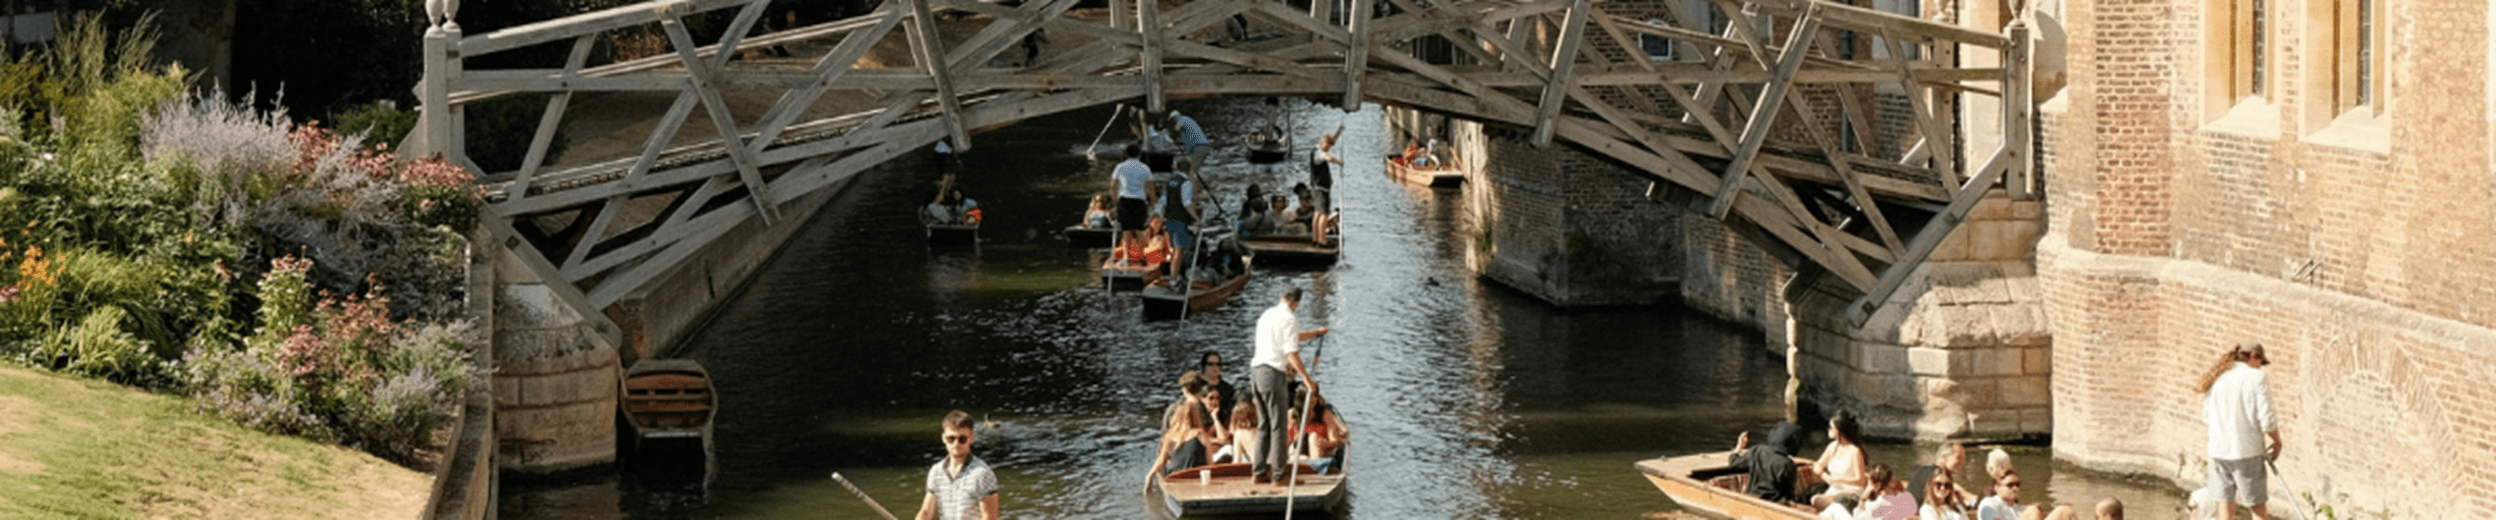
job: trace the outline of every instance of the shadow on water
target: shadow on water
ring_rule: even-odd
[[[1333,326],[1336,333],[1306,346],[1321,382],[1352,427],[1350,509],[1367,518],[1619,518],[1675,508],[1629,465],[1656,455],[1726,449],[1738,430],[1763,430],[1780,417],[1784,361],[1763,347],[1759,334],[1670,308],[1553,309],[1519,293],[1477,281],[1463,265],[1468,225],[1456,191],[1420,191],[1388,181],[1378,160],[1390,147],[1378,107],[1351,114],[1288,99],[1298,154],[1281,165],[1248,164],[1238,140],[1272,114],[1260,99],[1178,101],[1220,144],[1203,173],[1225,205],[1236,205],[1249,181],[1276,189],[1304,179],[1307,144],[1345,123],[1336,183],[1346,242],[1341,263],[1328,271],[1261,271],[1226,305],[1179,322],[1143,322],[1132,296],[1108,297],[1093,283],[1084,251],[1069,249],[1054,232],[1076,221],[1092,192],[1104,190],[1112,153],[1090,162],[1082,153],[1110,113],[1105,106],[1042,118],[976,136],[960,181],[988,216],[976,250],[930,250],[912,212],[935,195],[931,154],[915,155],[860,175],[675,354],[701,359],[718,385],[716,472],[708,494],[632,470],[607,470],[550,481],[506,482],[501,513],[509,518],[876,518],[870,509],[827,477],[838,470],[899,516],[916,512],[928,466],[941,457],[937,423],[947,409],[964,409],[996,423],[980,432],[976,453],[999,470],[1007,516],[1018,518],[1138,518],[1147,510],[1141,492],[1161,410],[1176,394],[1171,381],[1208,349],[1234,361],[1225,376],[1244,385],[1255,319],[1288,283],[1312,290],[1299,314],[1304,327]]]

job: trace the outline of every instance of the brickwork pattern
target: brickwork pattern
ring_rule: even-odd
[[[2496,456],[2485,432],[2496,423],[2496,370],[2496,241],[2496,177],[2487,112],[2488,5],[2482,2],[2392,2],[2386,8],[2387,109],[2372,128],[2305,116],[2328,98],[2303,87],[2309,69],[2327,64],[2299,35],[2309,29],[2306,16],[2280,16],[2268,99],[2210,122],[2201,97],[2202,59],[2202,4],[2197,0],[2071,1],[2067,5],[2072,75],[2065,97],[2049,102],[2044,116],[2050,229],[2037,257],[2055,343],[2053,392],[2057,456],[2086,466],[2144,473],[2198,485],[2204,433],[2192,384],[2219,350],[2239,340],[2261,341],[2279,364],[2269,372],[2288,445],[2282,467],[2344,512],[2387,512],[2395,518],[2496,517],[2496,468],[2470,462]]]

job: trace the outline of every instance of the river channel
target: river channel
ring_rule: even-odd
[[[1727,449],[1738,431],[1762,432],[1782,415],[1783,361],[1756,332],[1673,307],[1558,309],[1471,275],[1462,256],[1472,234],[1457,191],[1418,190],[1389,182],[1378,159],[1395,144],[1376,105],[1349,114],[1303,101],[1233,98],[1173,103],[1199,120],[1220,146],[1204,172],[1224,206],[1235,206],[1247,182],[1283,187],[1306,178],[1302,157],[1272,167],[1247,163],[1238,136],[1284,112],[1304,155],[1318,135],[1346,125],[1336,199],[1344,213],[1342,261],[1325,271],[1261,271],[1226,306],[1171,322],[1143,322],[1132,296],[1107,296],[1091,277],[1086,251],[1070,248],[1054,231],[1076,221],[1090,193],[1104,189],[1114,150],[1090,161],[1084,153],[1112,112],[1100,107],[1045,117],[977,135],[960,182],[986,213],[983,243],[974,250],[930,249],[911,211],[931,199],[937,174],[927,153],[870,170],[807,224],[696,336],[670,353],[702,361],[718,386],[715,476],[707,487],[668,474],[702,470],[644,464],[629,456],[615,467],[545,479],[505,479],[499,511],[504,518],[877,518],[876,513],[827,477],[839,471],[899,516],[916,513],[927,468],[942,455],[937,421],[952,408],[992,420],[974,451],[999,470],[1006,518],[1143,518],[1143,468],[1152,461],[1158,414],[1178,393],[1171,381],[1208,349],[1231,361],[1227,378],[1244,387],[1255,319],[1287,284],[1313,291],[1299,311],[1304,327],[1332,326],[1336,333],[1304,346],[1329,397],[1352,426],[1349,515],[1385,519],[1530,518],[1635,518],[1678,509],[1630,466],[1638,458]],[[2114,494],[2157,519],[2176,505],[2171,487],[2059,468],[2039,449],[2018,452],[2030,495],[2076,503]],[[1927,450],[1897,444],[1874,449],[1875,460],[1908,467]],[[1123,120],[1102,145],[1121,141]]]

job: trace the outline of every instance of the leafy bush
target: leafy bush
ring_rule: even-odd
[[[263,326],[240,348],[195,348],[184,358],[182,375],[202,409],[263,430],[342,441],[395,460],[410,461],[464,400],[477,377],[467,359],[470,329],[464,323],[421,325],[391,320],[383,310],[390,298],[379,292],[344,298],[324,298],[316,305],[305,305],[313,288],[306,275],[313,267],[308,260],[281,257],[258,286]]]
[[[385,148],[391,143],[401,142],[414,128],[418,118],[417,112],[399,110],[396,103],[384,100],[354,106],[333,117],[337,130],[352,135],[361,135],[366,143],[378,143]]]

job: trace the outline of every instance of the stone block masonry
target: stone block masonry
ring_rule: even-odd
[[[2206,94],[2232,88],[2203,69],[2213,64],[2209,10],[2201,0],[2068,1],[2061,5],[2069,36],[2069,86],[2042,110],[2048,230],[2038,249],[2037,270],[2054,339],[2052,395],[2056,457],[2087,467],[2141,473],[2198,486],[2205,447],[2196,382],[2218,353],[2236,341],[2261,341],[2276,364],[2267,370],[2287,446],[2280,465],[2303,491],[2332,504],[2342,517],[2496,518],[2496,468],[2474,462],[2496,457],[2496,445],[2484,440],[2496,415],[2496,313],[2496,119],[2488,66],[2491,11],[2486,2],[2374,2],[2372,54],[2333,52],[2334,9],[2311,2],[2284,2],[2272,28],[2266,92],[2233,100]],[[2334,85],[2363,55],[2381,81],[2365,103],[2349,106]]]

